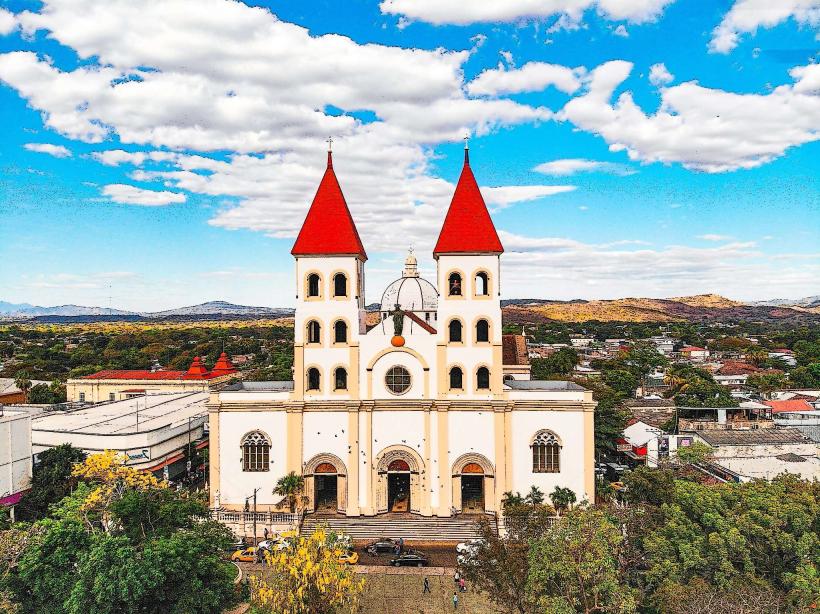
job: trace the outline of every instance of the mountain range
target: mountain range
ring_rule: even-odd
[[[545,299],[510,299],[501,301],[505,322],[518,324],[554,321],[579,322],[594,320],[603,321],[652,322],[684,321],[701,322],[794,320],[803,321],[820,321],[820,295],[795,300],[775,299],[769,301],[739,302],[714,294],[699,295],[664,299],[642,298],[627,298],[608,300],[581,300],[561,301]],[[238,305],[223,301],[213,301],[191,306],[155,312],[135,312],[110,308],[69,305],[42,307],[23,303],[17,304],[0,301],[0,319],[18,321],[44,321],[57,322],[111,320],[139,321],[288,318],[293,315],[293,308],[274,308]],[[378,304],[367,306],[368,311],[378,311]]]

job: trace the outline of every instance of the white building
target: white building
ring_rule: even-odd
[[[18,503],[22,495],[30,486],[32,471],[31,417],[27,411],[17,411],[0,406],[0,506],[12,508],[12,515],[14,506]]]
[[[208,416],[206,405],[209,392],[191,392],[159,393],[117,401],[86,406],[79,409],[43,413],[33,418],[31,439],[34,454],[67,443],[90,454],[113,450],[126,455],[128,465],[138,469],[161,471],[167,466],[179,473],[183,450],[189,442],[196,442],[203,438]]]
[[[594,500],[593,421],[595,403],[590,392],[568,381],[530,381],[527,370],[505,358],[502,336],[500,260],[503,250],[464,152],[466,161],[435,249],[436,278],[432,283],[419,277],[415,256],[408,257],[404,271],[382,294],[380,322],[369,329],[365,321],[365,253],[328,156],[328,166],[294,246],[296,307],[293,381],[239,383],[211,393],[211,505],[227,510],[239,510],[257,488],[257,504],[267,511],[281,502],[271,491],[279,478],[292,471],[305,477],[308,510],[350,516],[364,516],[407,511],[418,515],[446,517],[462,512],[498,512],[504,491],[527,491],[534,485],[549,493],[557,486],[570,487],[580,499]],[[522,352],[511,347],[508,357]]]

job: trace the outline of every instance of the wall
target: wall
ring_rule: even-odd
[[[131,389],[143,389],[150,393],[160,393],[198,391],[207,391],[210,384],[218,383],[229,379],[224,377],[210,380],[70,380],[66,383],[67,401],[76,403],[80,398],[80,393],[85,393],[85,402],[93,403],[106,402],[110,400],[110,394],[114,392],[115,400],[122,400],[126,398],[124,391]]]
[[[0,420],[0,497],[7,496],[27,489],[30,485],[31,471],[31,418],[27,412],[17,412],[6,409],[3,416]]]

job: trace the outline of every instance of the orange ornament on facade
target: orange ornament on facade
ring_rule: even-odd
[[[391,344],[395,347],[401,347],[405,345],[405,340],[403,336],[398,335],[394,335],[391,339]]]

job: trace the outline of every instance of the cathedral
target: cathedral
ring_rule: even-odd
[[[328,154],[327,168],[291,252],[296,264],[293,381],[241,382],[212,392],[209,404],[211,507],[239,511],[256,490],[259,509],[272,510],[282,505],[282,497],[272,493],[277,480],[292,471],[304,477],[306,513],[355,516],[401,513],[443,517],[465,514],[501,514],[504,492],[527,492],[535,485],[548,495],[557,486],[572,488],[579,500],[594,500],[594,407],[591,392],[571,382],[531,380],[524,338],[502,333],[500,261],[504,250],[475,179],[466,149],[463,168],[435,247],[436,280],[421,278],[411,251],[400,276],[383,291],[379,314],[365,311],[365,251]]]

